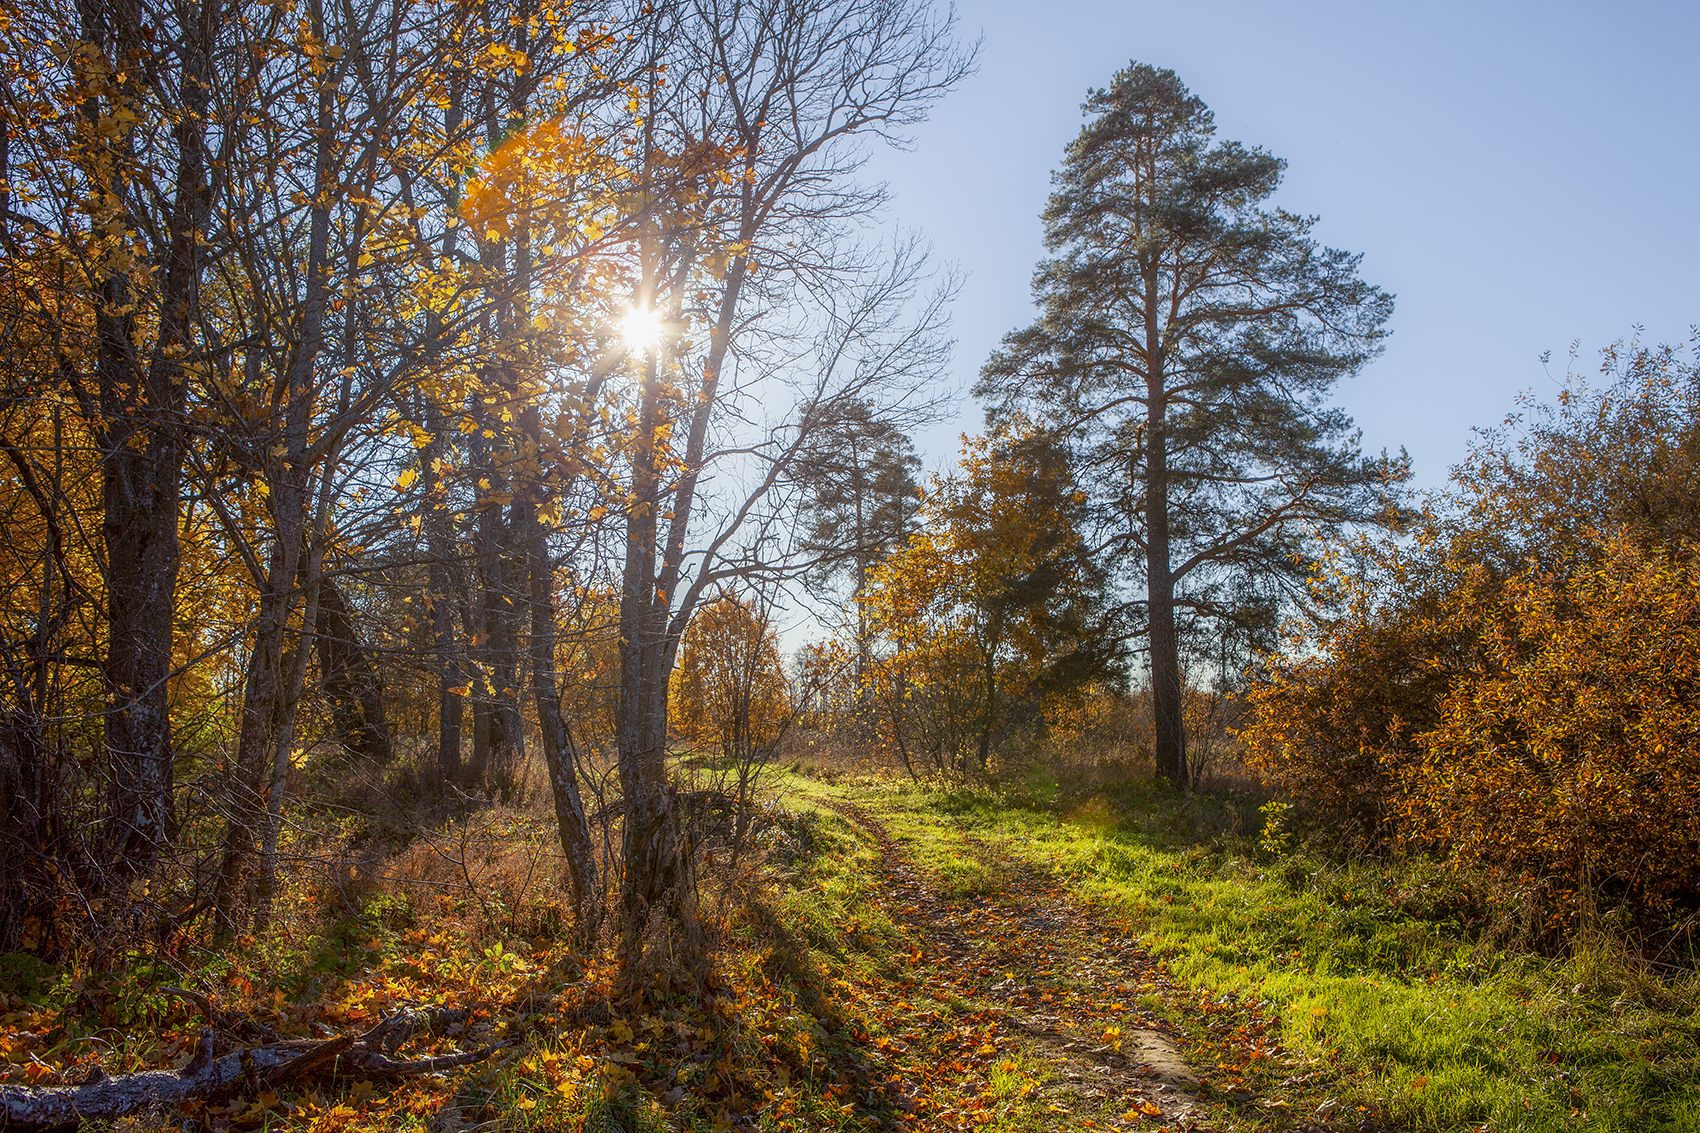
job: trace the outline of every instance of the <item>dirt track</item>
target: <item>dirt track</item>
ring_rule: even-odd
[[[1161,1018],[1135,1001],[1174,998],[1177,992],[1163,966],[1034,869],[970,839],[969,844],[999,879],[995,891],[962,898],[938,894],[917,874],[903,845],[866,809],[840,800],[819,800],[840,815],[877,848],[883,907],[916,949],[909,958],[928,991],[945,991],[973,1005],[977,1033],[1006,1035],[1048,1074],[1042,1097],[1061,1128],[1082,1117],[1108,1127],[1184,1130],[1212,1130],[1210,1089],[1189,1066],[1182,1052],[1183,1041]]]

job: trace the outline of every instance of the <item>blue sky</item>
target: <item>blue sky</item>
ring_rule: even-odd
[[[1359,421],[1367,448],[1409,448],[1420,485],[1437,486],[1464,451],[1471,427],[1499,421],[1520,390],[1554,391],[1572,342],[1580,339],[1580,369],[1593,370],[1598,348],[1642,328],[1645,341],[1686,341],[1700,316],[1700,101],[1693,59],[1700,42],[1700,3],[1123,3],[966,0],[957,9],[964,37],[983,37],[980,69],[938,108],[909,151],[874,153],[867,174],[892,189],[891,221],[918,230],[968,277],[955,311],[956,377],[965,397],[962,415],[921,438],[930,468],[952,462],[957,432],[979,428],[980,410],[966,401],[966,387],[1003,334],[1033,318],[1028,279],[1042,251],[1039,217],[1064,146],[1080,129],[1083,96],[1133,59],[1172,69],[1214,110],[1219,137],[1261,146],[1289,162],[1279,204],[1320,218],[1320,240],[1363,255],[1362,275],[1398,297],[1386,353],[1339,389],[1337,400]]]

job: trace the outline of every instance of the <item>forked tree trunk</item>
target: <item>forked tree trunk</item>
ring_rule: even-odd
[[[104,838],[106,866],[119,879],[146,873],[172,838],[172,754],[167,688],[174,636],[185,395],[184,359],[193,348],[205,229],[213,198],[206,176],[205,134],[210,90],[210,47],[221,6],[209,5],[187,29],[175,54],[181,63],[175,78],[181,109],[173,127],[176,175],[165,246],[157,249],[160,284],[157,331],[151,357],[144,359],[138,347],[145,334],[128,274],[123,267],[109,269],[94,295],[99,422],[91,422],[103,447],[103,533],[108,581],[105,746],[111,776]],[[104,53],[115,75],[111,100],[140,108],[143,67],[129,60],[155,56],[140,5],[83,0],[78,4],[85,41]],[[134,158],[128,133],[104,143],[91,143],[94,186],[117,216],[125,241],[136,228],[124,210],[126,174]],[[83,106],[92,127],[103,113],[97,96]]]
[[[255,580],[262,595],[249,673],[256,679],[245,691],[236,793],[227,827],[219,889],[221,919],[225,928],[232,922],[228,907],[258,836],[258,869],[254,887],[254,929],[262,933],[269,927],[285,788],[292,755],[295,716],[304,681],[310,635],[317,621],[317,593],[322,553],[308,528],[314,497],[308,453],[316,391],[314,376],[324,344],[324,323],[330,301],[331,209],[335,189],[333,163],[337,139],[333,136],[334,82],[326,81],[318,92],[313,176],[316,194],[309,216],[309,237],[304,259],[305,284],[298,333],[281,381],[284,399],[281,443],[266,456],[265,474],[273,526],[265,578]],[[315,34],[324,35],[322,0],[309,0],[307,14]],[[329,501],[320,492],[317,527],[322,527]],[[298,596],[304,603],[298,627],[292,629]]]
[[[271,882],[265,871],[275,859],[274,812],[281,816],[283,780],[279,773],[280,757],[287,771],[288,748],[292,745],[292,721],[301,686],[299,676],[305,665],[305,629],[317,616],[310,599],[300,628],[291,628],[299,595],[295,583],[305,578],[311,587],[314,565],[303,563],[306,539],[305,488],[301,476],[285,463],[270,476],[276,531],[264,578],[257,580],[261,593],[245,683],[235,771],[227,798],[228,813],[214,903],[221,932],[237,928],[235,910],[239,900],[253,895],[259,908],[269,905]],[[258,857],[261,866],[254,893],[248,894],[249,866]]]
[[[620,983],[625,993],[637,992],[646,981],[644,955],[652,925],[667,933],[673,967],[690,978],[699,976],[705,950],[675,816],[665,762],[669,683],[673,654],[669,639],[671,607],[657,576],[657,517],[661,488],[657,439],[661,418],[656,359],[649,359],[633,457],[633,501],[628,507],[625,557],[620,608],[620,693],[616,721],[619,767],[624,800],[623,849],[624,869],[621,899]]]

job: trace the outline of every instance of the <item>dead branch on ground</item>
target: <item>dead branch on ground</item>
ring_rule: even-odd
[[[471,1051],[413,1060],[399,1060],[392,1057],[416,1032],[437,1033],[467,1017],[464,1010],[440,1008],[408,1008],[387,1017],[361,1035],[340,1035],[320,1041],[275,1041],[216,1054],[214,1028],[203,1028],[195,1056],[180,1070],[154,1070],[112,1077],[97,1069],[83,1082],[72,1086],[40,1087],[0,1084],[0,1131],[73,1128],[83,1120],[118,1118],[150,1108],[170,1108],[193,1100],[209,1100],[245,1087],[256,1095],[260,1090],[329,1075],[378,1080],[438,1072],[483,1061],[508,1043],[498,1043]]]

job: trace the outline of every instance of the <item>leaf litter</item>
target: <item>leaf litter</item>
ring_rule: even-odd
[[[1333,1060],[1302,1056],[1280,1045],[1273,1006],[1230,993],[1218,995],[1177,982],[1164,959],[1139,942],[1137,929],[1107,906],[1077,897],[1064,881],[1025,859],[961,830],[952,833],[995,881],[960,895],[934,883],[916,865],[903,842],[868,808],[842,798],[813,799],[842,817],[875,848],[881,903],[901,931],[907,975],[898,981],[870,981],[863,993],[880,998],[893,1032],[882,1042],[905,1053],[913,1117],[897,1129],[1008,1127],[1166,1130],[1205,1133],[1258,1129],[1382,1130],[1368,1111],[1336,1100],[1347,1072]],[[954,1005],[955,1025],[916,1005],[922,997]],[[1014,1090],[996,1088],[1013,1068],[1025,1080]]]
[[[269,1125],[332,1133],[340,1129],[600,1129],[594,1114],[645,1106],[662,1128],[771,1130],[1134,1129],[1193,1131],[1374,1128],[1360,1110],[1338,1103],[1341,1069],[1284,1051],[1261,1004],[1184,986],[1114,910],[1072,894],[1066,880],[963,831],[960,840],[995,882],[959,893],[928,875],[875,813],[848,800],[815,799],[842,816],[875,853],[867,893],[891,921],[891,934],[880,940],[853,922],[832,927],[877,960],[872,969],[848,965],[812,982],[733,963],[700,1002],[659,992],[646,1003],[614,1002],[607,957],[583,957],[556,943],[483,942],[445,915],[413,928],[351,936],[345,959],[285,991],[282,973],[261,957],[207,975],[203,987],[230,1013],[280,1035],[318,1036],[371,1024],[417,1004],[461,1004],[467,1021],[432,1041],[408,1044],[415,1058],[499,1042],[504,1049],[485,1070],[385,1085],[344,1081],[328,1089],[249,1091],[189,1109],[213,1133]],[[186,1060],[203,1020],[190,1002],[163,996],[133,971],[99,996],[79,985],[78,1003],[6,1002],[8,1081],[46,1085],[79,1081],[95,1066],[119,1073]],[[85,1026],[117,1023],[127,1038],[116,1047],[77,1041]]]

